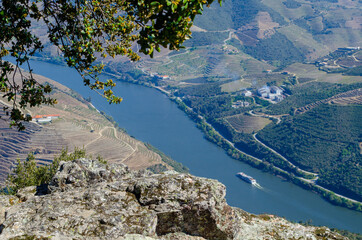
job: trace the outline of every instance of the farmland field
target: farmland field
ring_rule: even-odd
[[[362,78],[358,76],[346,76],[341,74],[327,73],[323,71],[318,70],[314,65],[310,64],[295,63],[286,68],[285,70],[295,74],[299,77],[304,78],[311,78],[317,80],[317,81],[333,83],[342,83],[349,84],[358,82],[362,82]]]
[[[251,86],[251,84],[250,83],[245,81],[244,79],[240,79],[240,80],[235,81],[221,85],[221,91],[226,92],[233,92],[241,89],[242,88],[246,88]]]
[[[256,132],[262,129],[268,124],[272,122],[272,121],[267,118],[250,116],[243,114],[233,116],[225,118],[229,124],[238,132],[251,133]]]
[[[279,32],[283,34],[291,41],[295,44],[295,46],[308,56],[311,58],[314,58],[319,57],[325,55],[329,53],[329,49],[325,46],[314,39],[312,34],[300,27],[295,25],[289,25],[278,29],[278,33]],[[315,49],[315,52],[310,52],[310,48]]]

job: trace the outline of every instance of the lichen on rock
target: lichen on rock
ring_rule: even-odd
[[[306,239],[345,239],[326,228],[318,228],[291,223],[284,219],[269,215],[252,215],[240,209],[231,207],[226,202],[225,197],[226,191],[225,186],[215,180],[197,177],[187,174],[181,174],[171,171],[160,174],[152,174],[148,171],[131,171],[123,164],[104,164],[94,160],[81,159],[71,162],[61,162],[59,169],[48,186],[22,188],[16,196],[0,196],[0,214],[1,228],[0,239],[26,239],[26,235],[30,239],[163,239]]]

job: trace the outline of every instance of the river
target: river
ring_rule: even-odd
[[[238,207],[255,214],[267,213],[281,216],[293,221],[311,221],[315,225],[323,225],[362,233],[362,213],[335,206],[322,199],[319,195],[301,188],[272,175],[253,168],[241,162],[231,158],[220,148],[206,140],[203,134],[178,106],[157,90],[133,84],[118,82],[114,92],[125,99],[120,105],[111,105],[98,95],[84,87],[76,71],[64,67],[42,62],[32,61],[34,72],[55,80],[71,88],[86,97],[91,97],[93,105],[98,109],[110,115],[131,135],[142,141],[150,143],[190,169],[190,173],[198,176],[216,179],[223,183],[227,188],[226,198],[229,205]],[[255,178],[262,188],[257,188],[237,178],[235,174],[240,170]]]

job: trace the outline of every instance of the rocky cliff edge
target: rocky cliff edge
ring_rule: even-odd
[[[187,174],[181,174],[171,171],[160,174],[152,174],[147,171],[130,171],[125,165],[111,164],[104,164],[93,160],[82,159],[72,162],[62,162],[58,171],[49,185],[40,187],[28,187],[20,190],[16,196],[0,196],[0,239],[179,239],[309,239],[346,239],[324,227],[308,227],[289,222],[285,219],[269,215],[254,215],[237,208],[230,207],[225,200],[226,187],[215,180],[197,177]]]

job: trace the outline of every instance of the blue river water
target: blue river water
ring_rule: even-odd
[[[311,221],[315,225],[323,225],[333,228],[345,229],[354,232],[362,233],[362,213],[335,206],[325,201],[318,195],[272,175],[253,168],[246,164],[231,158],[220,148],[206,140],[203,134],[178,106],[157,90],[133,84],[118,82],[114,92],[125,99],[118,105],[110,105],[102,97],[83,86],[82,81],[77,72],[68,68],[43,62],[31,61],[35,73],[40,74],[59,82],[78,92],[84,97],[91,97],[93,105],[98,109],[112,116],[121,127],[126,129],[129,134],[144,142],[148,142],[190,169],[190,173],[198,176],[216,179],[223,183],[228,188],[226,197],[228,204],[256,214],[266,213],[281,216],[293,221]],[[262,188],[256,188],[236,177],[236,173],[242,171],[255,178]]]

